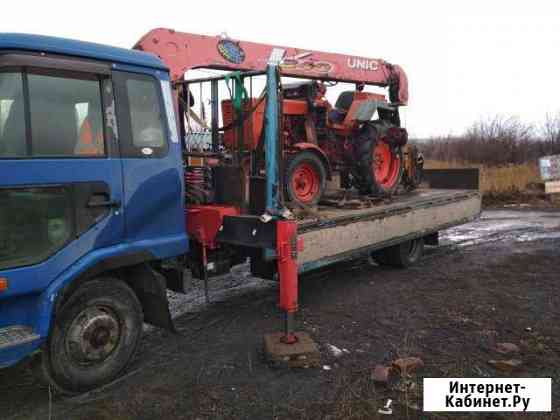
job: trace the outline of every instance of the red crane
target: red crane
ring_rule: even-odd
[[[267,60],[273,48],[283,48],[287,53],[281,65],[282,74],[286,76],[373,85],[390,88],[390,99],[393,104],[406,105],[408,101],[408,83],[406,75],[401,67],[387,62],[381,59],[369,58],[297,48],[293,48],[245,41],[239,41],[220,36],[210,36],[186,33],[164,28],[159,28],[150,31],[139,40],[134,48],[156,54],[169,66],[172,80],[181,80],[186,71],[197,68],[208,68],[224,70],[265,71]]]

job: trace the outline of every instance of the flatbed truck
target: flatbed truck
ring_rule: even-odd
[[[286,314],[283,333],[276,336],[283,346],[298,346],[298,336],[294,331],[298,274],[359,255],[369,255],[381,265],[409,266],[420,258],[424,243],[436,244],[438,231],[477,218],[482,203],[476,187],[453,182],[453,174],[443,176],[443,189],[421,188],[357,208],[323,205],[303,209],[306,215],[298,219],[283,200],[281,134],[280,78],[286,73],[293,77],[311,77],[280,67],[282,54],[275,48],[266,49],[267,58],[245,72],[207,79],[215,93],[217,84],[233,77],[238,84],[257,74],[266,76],[262,166],[257,166],[246,184],[240,161],[223,163],[219,150],[201,153],[187,150],[185,119],[191,105],[189,83],[176,77],[187,68],[177,62],[177,45],[147,35],[140,44],[163,45],[173,59],[161,59],[150,53],[51,37],[17,34],[0,34],[0,367],[8,367],[38,352],[46,378],[61,392],[82,392],[110,382],[123,373],[137,350],[144,322],[173,330],[166,289],[182,292],[191,277],[208,280],[249,259],[252,274],[280,281],[279,306]],[[187,196],[210,168],[216,193],[213,201],[193,203]],[[239,60],[240,50],[215,39],[226,50],[224,61],[209,60],[205,66],[226,69]],[[220,141],[218,117],[212,117],[210,135],[214,147]],[[369,60],[360,71],[377,69]],[[219,107],[214,94],[210,104],[214,112]],[[406,97],[393,80],[391,88]],[[394,74],[406,81],[400,69]]]

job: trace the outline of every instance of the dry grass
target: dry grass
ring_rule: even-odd
[[[447,161],[427,160],[425,164],[426,169],[468,168],[479,168],[481,174],[480,181],[480,190],[484,193],[491,193],[496,194],[518,192],[526,190],[528,184],[541,182],[537,163],[530,163],[493,167],[465,162]]]

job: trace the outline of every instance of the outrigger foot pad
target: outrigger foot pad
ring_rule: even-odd
[[[269,363],[276,367],[302,368],[315,367],[320,366],[320,354],[318,346],[308,334],[304,332],[297,332],[293,333],[296,339],[295,343],[289,344],[284,339],[285,333],[275,333],[264,335],[264,349],[266,358]]]

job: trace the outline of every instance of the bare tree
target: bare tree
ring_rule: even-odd
[[[532,162],[544,155],[560,153],[560,112],[554,116],[547,115],[544,123],[536,129],[533,125],[522,122],[519,118],[499,115],[477,121],[468,128],[463,135],[434,138],[421,143],[421,148],[428,159],[447,161],[459,161],[484,164],[494,166]]]
[[[553,154],[560,154],[560,111],[554,115],[547,113],[544,121],[540,128],[540,131],[543,143],[542,155]]]

